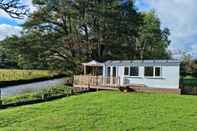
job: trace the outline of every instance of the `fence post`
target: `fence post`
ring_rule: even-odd
[[[47,98],[47,94],[43,94],[42,96],[42,100],[46,100]]]

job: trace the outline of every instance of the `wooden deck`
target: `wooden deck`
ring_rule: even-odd
[[[102,89],[118,89],[120,86],[120,78],[116,77],[110,77],[96,76],[92,76],[81,75],[77,76],[74,76],[74,79],[73,86],[79,88],[88,88],[99,89],[97,88]]]

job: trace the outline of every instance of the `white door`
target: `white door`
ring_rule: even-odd
[[[113,85],[117,83],[117,78],[116,80],[117,76],[117,67],[113,66],[109,67],[107,67],[107,79],[106,77],[107,80],[106,81],[107,85]]]

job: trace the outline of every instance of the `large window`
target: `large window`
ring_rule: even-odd
[[[161,77],[161,67],[155,67],[151,66],[149,67],[145,67],[144,72],[144,76],[149,77]]]
[[[125,67],[124,71],[124,75],[127,76],[139,76],[139,67]]]
[[[154,75],[154,67],[145,67],[144,71],[145,69],[144,73],[144,76],[153,77]]]
[[[139,76],[139,68],[137,67],[130,67],[130,76]]]

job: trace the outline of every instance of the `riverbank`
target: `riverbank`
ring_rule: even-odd
[[[37,78],[26,80],[20,80],[6,81],[0,81],[0,88],[7,88],[9,86],[15,86],[24,84],[28,84],[36,82],[40,82],[44,81],[57,79],[61,78],[65,78],[67,76],[65,75],[54,75],[56,76],[51,76],[39,78]]]
[[[23,94],[28,93],[40,92],[41,90],[48,89],[52,87],[54,87],[58,85],[64,85],[65,81],[65,78],[57,78],[59,79],[48,80],[36,82],[26,84],[16,85],[9,86],[2,88],[1,89],[1,98],[5,97],[16,96]]]

